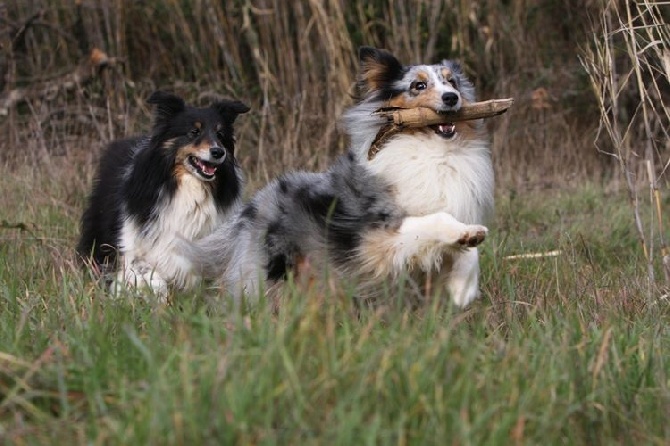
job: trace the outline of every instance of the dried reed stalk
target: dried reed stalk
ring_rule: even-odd
[[[662,102],[664,85],[670,80],[670,66],[666,49],[662,42],[670,40],[670,32],[664,24],[663,16],[657,5],[646,0],[621,9],[617,2],[609,3],[601,15],[602,36],[595,36],[592,47],[586,49],[581,61],[589,76],[601,113],[601,123],[599,132],[605,132],[611,140],[614,150],[612,154],[618,161],[630,200],[635,226],[646,261],[649,285],[649,298],[653,295],[654,287],[660,284],[655,277],[655,263],[658,249],[666,287],[670,286],[670,253],[665,242],[659,181],[670,165],[670,160],[663,161],[663,151],[657,141],[667,141],[670,136],[667,124],[670,120],[670,113]],[[633,93],[639,104],[631,117],[623,118],[626,114],[622,113],[624,94]],[[649,210],[644,213],[638,190],[645,173],[650,194]],[[646,224],[643,217],[647,213],[652,220]],[[656,214],[656,227],[653,223],[653,214]]]
[[[420,127],[451,122],[473,120],[496,116],[504,113],[512,106],[514,101],[511,97],[507,99],[494,99],[465,105],[455,112],[438,113],[431,109],[424,107],[420,107],[408,109],[385,109],[375,113],[387,118],[388,122],[400,127],[407,128]]]

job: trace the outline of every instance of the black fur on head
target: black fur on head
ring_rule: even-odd
[[[155,105],[155,119],[156,123],[162,122],[167,120],[178,113],[183,112],[186,106],[183,99],[171,93],[159,90],[151,94],[147,101],[150,105]]]
[[[224,99],[220,100],[205,108],[198,108],[187,106],[182,98],[172,93],[158,90],[148,98],[147,102],[155,106],[154,119],[154,125],[152,135],[154,142],[164,141],[186,135],[193,130],[193,126],[196,122],[200,126],[206,126],[213,129],[220,124],[221,128],[218,137],[222,145],[232,153],[234,152],[234,136],[233,125],[238,115],[248,112],[250,108],[240,101]]]
[[[201,179],[209,168],[207,187],[211,189],[218,207],[225,208],[240,197],[242,186],[242,178],[235,157],[235,140],[233,124],[238,114],[249,112],[249,107],[239,101],[226,99],[218,101],[207,107],[194,107],[186,105],[183,99],[174,94],[162,91],[155,91],[149,98],[147,102],[155,106],[153,128],[147,143],[147,148],[137,154],[130,177],[124,186],[124,193],[135,198],[127,203],[129,213],[136,215],[141,223],[149,219],[160,195],[157,185],[163,188],[163,193],[172,196],[178,187],[180,175],[189,175],[189,171],[199,171]],[[210,155],[217,150],[222,154],[215,159]],[[216,165],[215,174],[210,174],[214,165]]]
[[[247,113],[250,109],[248,106],[241,102],[236,100],[221,100],[209,106],[210,108],[216,110],[220,116],[225,127],[225,131],[223,132],[221,137],[223,146],[230,151],[231,154],[234,154],[234,145],[235,141],[234,137],[233,124],[239,114]]]

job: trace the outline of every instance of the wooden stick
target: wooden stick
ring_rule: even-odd
[[[452,122],[472,120],[496,116],[506,112],[512,105],[515,99],[509,98],[507,99],[494,99],[481,102],[477,102],[465,105],[455,112],[438,113],[429,108],[421,107],[409,109],[383,109],[376,112],[376,114],[387,118],[388,122],[401,127],[421,127],[431,125],[448,123]]]

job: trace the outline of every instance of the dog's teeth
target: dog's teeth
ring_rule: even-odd
[[[216,167],[212,166],[208,166],[203,164],[201,168],[204,173],[208,175],[214,175],[217,169]]]

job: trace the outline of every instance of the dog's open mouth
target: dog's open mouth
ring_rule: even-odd
[[[218,165],[203,160],[196,156],[192,155],[188,157],[188,162],[199,175],[206,180],[212,180],[217,172]]]
[[[444,138],[453,138],[456,133],[455,123],[445,123],[443,124],[439,124],[430,126],[435,132],[435,133]]]

